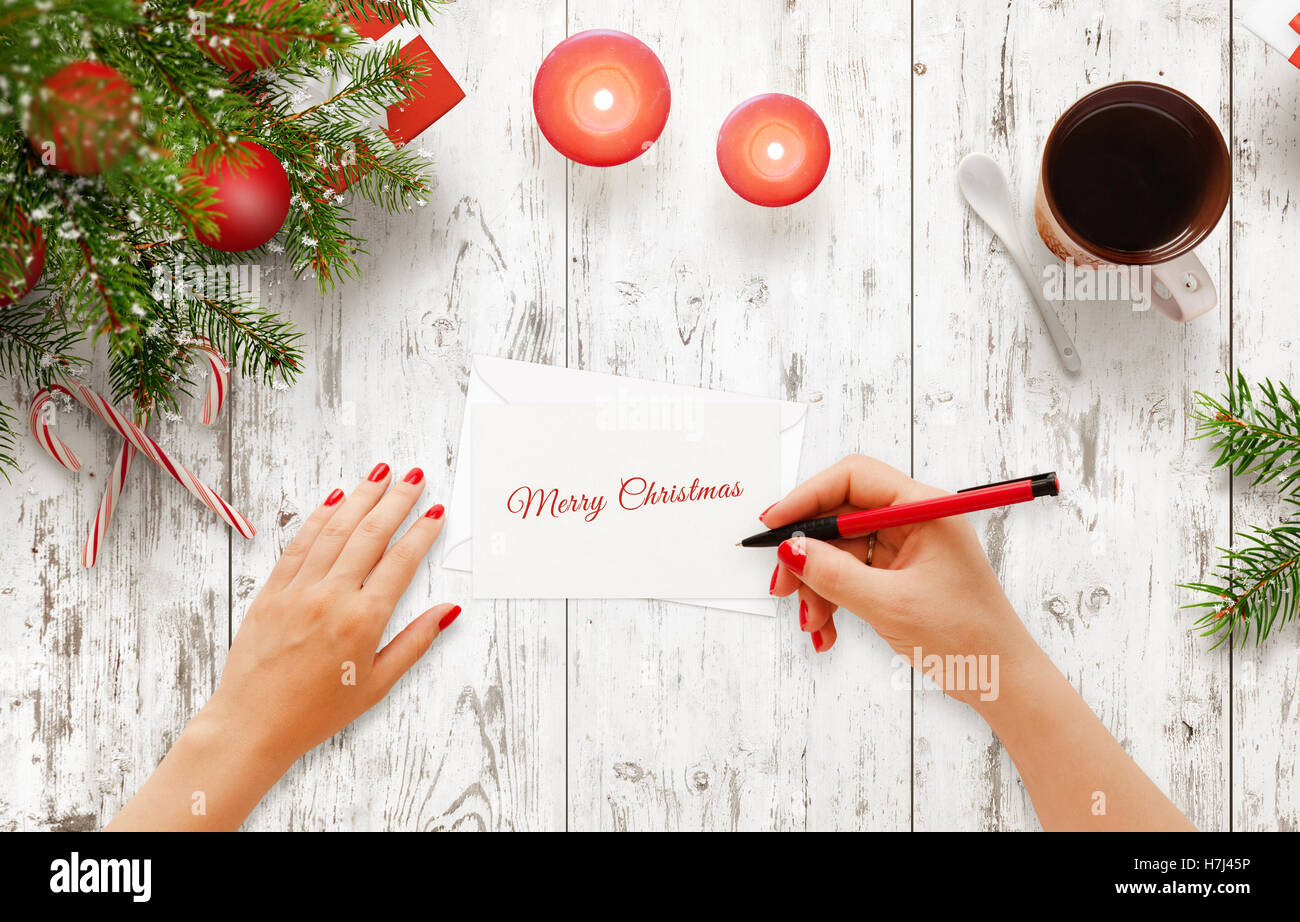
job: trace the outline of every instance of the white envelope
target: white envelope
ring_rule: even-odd
[[[805,404],[642,380],[484,356],[473,356],[454,484],[443,539],[442,565],[452,570],[472,570],[471,461],[471,415],[475,403],[579,403],[592,400],[594,394],[620,393],[652,401],[694,400],[716,402],[771,402],[780,406],[780,482],[783,495],[796,485],[807,411]],[[671,599],[686,604],[773,616],[776,612],[775,601],[763,599]],[[755,517],[754,530],[761,531],[761,525]]]

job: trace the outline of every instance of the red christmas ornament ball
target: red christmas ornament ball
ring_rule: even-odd
[[[207,32],[207,24],[224,15],[216,11],[229,7],[232,0],[223,0],[219,3],[207,0],[194,5],[194,9],[203,16],[204,32],[194,36],[195,40],[209,57],[233,73],[239,73],[264,68],[272,68],[278,63],[291,42],[291,38],[280,36],[270,39],[262,35],[238,37],[228,33]],[[264,0],[260,8],[261,12],[290,3],[297,7],[297,0]]]
[[[94,175],[110,168],[137,145],[140,112],[134,88],[113,68],[97,61],[81,61],[68,65],[47,78],[32,103],[29,112],[28,142],[42,162],[73,174]]]
[[[28,294],[42,275],[45,263],[46,251],[42,233],[39,226],[31,224],[24,212],[16,211],[7,225],[0,247],[3,256],[0,260],[0,307],[8,306]],[[15,264],[23,268],[20,274],[13,274]]]
[[[206,172],[201,166],[200,153],[191,159],[191,170],[215,191],[216,202],[212,212],[219,232],[214,236],[200,232],[196,234],[199,240],[212,248],[226,252],[238,252],[256,248],[268,242],[282,227],[290,207],[290,185],[282,165],[269,151],[253,141],[242,141],[237,144],[251,156],[251,162],[237,163],[232,161],[229,155],[221,155]],[[202,153],[209,157],[217,145],[212,145]]]

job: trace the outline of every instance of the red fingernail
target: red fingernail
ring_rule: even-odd
[[[764,519],[767,514],[777,503],[773,503],[759,515],[760,522]]]
[[[389,467],[386,463],[381,462],[375,466],[366,479],[372,482],[378,482],[382,480],[388,475]]]
[[[807,603],[801,599],[799,607],[799,619],[801,628],[806,630],[807,620]]]
[[[324,505],[328,507],[334,505],[344,498],[344,492],[340,489],[334,489],[328,496],[324,502]]]
[[[415,467],[408,472],[403,479],[404,482],[410,484],[418,484],[423,480],[424,476],[423,472],[420,468]]]
[[[813,631],[811,635],[812,644],[817,652],[821,651],[822,636],[820,631]]]
[[[769,594],[773,594],[778,575],[779,575],[780,566],[778,565],[774,570],[769,589]]]
[[[455,606],[440,619],[438,623],[439,630],[445,630],[458,616],[461,613],[462,609],[459,605]]]
[[[796,540],[791,540],[782,543],[778,549],[778,558],[782,564],[797,574],[802,575],[807,558],[802,545],[796,546]]]
[[[425,517],[433,519],[440,519],[443,515],[445,511],[443,504],[435,504],[425,513]]]

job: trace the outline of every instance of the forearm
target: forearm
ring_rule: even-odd
[[[217,831],[237,829],[263,796],[292,763],[234,722],[223,718],[219,702],[212,701],[196,715],[138,793],[106,827],[106,831]]]
[[[1128,755],[1048,657],[1035,647],[1022,664],[1004,672],[1002,692],[996,700],[979,705],[978,709],[1003,744],[1020,773],[1044,830],[1195,830],[1192,825]]]

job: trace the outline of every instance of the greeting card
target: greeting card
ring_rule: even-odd
[[[474,595],[481,597],[502,593],[507,597],[650,597],[772,616],[776,606],[766,595],[773,555],[734,548],[735,542],[757,528],[756,514],[796,484],[807,406],[797,403],[476,355],[472,363],[454,484],[443,541],[443,567],[474,571]],[[515,561],[510,565],[530,568],[569,552],[570,540],[588,542],[578,522],[611,545],[594,548],[590,568],[610,571],[603,586],[592,577],[546,585],[529,569],[511,577],[506,560],[489,557],[494,539],[506,559],[514,542],[524,540],[532,561]],[[669,557],[678,570],[699,553],[706,532],[720,536],[710,551],[744,569],[701,577],[705,565],[678,578],[634,573],[633,567]],[[478,518],[484,504],[499,519],[488,533]],[[519,487],[513,505],[529,504],[527,521],[505,505]],[[526,407],[506,421],[493,413],[496,407]],[[586,451],[575,451],[574,432],[586,432]],[[548,534],[529,530],[544,517]],[[479,489],[479,471],[493,486]],[[490,420],[478,431],[480,413]],[[775,423],[759,419],[774,413]],[[638,490],[646,499],[637,506]]]
[[[728,405],[687,401],[664,407],[623,406],[613,401],[578,404],[528,404],[485,406],[475,412],[472,434],[474,464],[472,494],[474,596],[510,598],[767,597],[772,555],[737,547],[736,540],[755,528],[755,517],[779,491],[779,411],[773,403]]]

